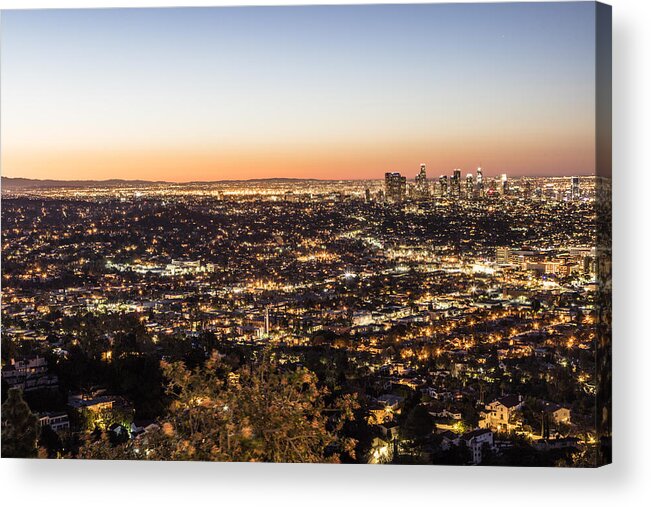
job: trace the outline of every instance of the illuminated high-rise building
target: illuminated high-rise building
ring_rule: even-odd
[[[469,172],[466,176],[466,196],[469,200],[470,199],[474,196],[474,185],[473,174]]]
[[[571,199],[573,200],[577,200],[580,198],[580,194],[579,177],[574,175],[571,179]]]
[[[500,189],[501,187],[501,192],[503,195],[507,195],[509,191],[508,184],[507,174],[503,173],[501,176],[501,184]]]
[[[498,183],[497,178],[491,178],[489,180],[487,194],[490,197],[496,197],[498,194]]]
[[[429,196],[429,185],[427,181],[426,172],[426,168],[425,164],[421,164],[419,173],[415,179],[415,186],[416,196],[420,198],[425,198]]]
[[[385,186],[386,198],[388,202],[400,203],[404,201],[406,196],[406,178],[397,172],[387,172],[385,175]]]
[[[447,197],[448,195],[449,188],[448,187],[448,177],[445,175],[441,175],[439,179],[439,188],[440,196],[443,197]]]
[[[484,196],[484,186],[483,171],[481,167],[478,167],[477,170],[476,178],[477,194],[480,198]]]
[[[371,201],[371,192],[369,188],[366,188],[365,191],[365,201],[368,203],[372,202]]]
[[[454,169],[453,174],[451,180],[450,187],[451,194],[455,197],[460,197],[461,193],[461,169]]]
[[[509,264],[511,260],[511,249],[508,247],[496,247],[496,263],[501,265],[505,264]]]

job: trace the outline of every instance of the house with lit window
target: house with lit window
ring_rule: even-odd
[[[519,395],[509,395],[498,399],[486,405],[484,411],[480,412],[479,429],[489,429],[498,432],[508,432],[516,430],[521,427],[521,421],[518,414],[523,405],[523,398]]]
[[[18,360],[11,359],[7,365],[2,368],[2,380],[6,382],[9,387],[17,388],[26,392],[44,389],[57,389],[59,384],[58,378],[56,375],[48,373],[48,364],[45,358],[37,356]]]
[[[551,420],[555,425],[564,424],[568,425],[571,424],[571,412],[569,408],[564,406],[548,402],[546,402],[544,407],[544,411],[549,415]]]

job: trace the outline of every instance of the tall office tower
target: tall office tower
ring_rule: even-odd
[[[416,197],[418,197],[418,193],[414,184],[413,184],[409,182],[406,185],[406,196],[408,199],[412,199]]]
[[[481,167],[478,167],[477,170],[476,178],[477,194],[480,198],[484,196],[484,186],[483,171]]]
[[[497,197],[498,193],[498,189],[497,191],[498,185],[497,178],[491,178],[489,181],[489,187],[487,193],[488,196],[493,197]]]
[[[461,169],[454,169],[451,184],[451,192],[453,196],[457,198],[461,196]]]
[[[400,202],[404,201],[406,194],[406,177],[400,175],[397,171],[392,173],[388,172],[385,175],[385,186],[386,198],[388,202],[400,203]]]
[[[581,197],[580,196],[579,177],[574,175],[571,179],[571,199],[573,200],[577,200]]]
[[[473,174],[469,172],[466,176],[466,196],[469,200],[470,199],[474,196],[474,187]]]
[[[371,201],[371,193],[369,188],[366,188],[365,191],[365,199],[366,203],[370,203]]]
[[[439,179],[439,186],[440,196],[443,197],[447,197],[449,189],[448,188],[448,177],[445,175],[441,175]]]
[[[496,247],[496,264],[509,264],[511,257],[511,249],[508,247]]]
[[[524,189],[523,194],[525,199],[529,200],[532,196],[533,189],[531,180],[527,179],[524,184]]]
[[[429,185],[427,181],[426,172],[426,168],[425,164],[421,164],[419,174],[415,177],[416,196],[419,198],[427,198],[429,195]]]
[[[507,195],[509,190],[507,176],[504,172],[501,176],[501,191],[502,195]]]

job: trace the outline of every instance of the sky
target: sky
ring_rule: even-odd
[[[424,162],[431,178],[458,168],[468,173],[481,164],[486,175],[562,175],[595,173],[595,8],[592,2],[563,3],[388,5],[280,7],[34,10],[2,11],[0,21],[0,170],[3,176],[49,179],[137,179],[189,181],[283,177],[331,179],[375,179],[392,170],[413,177]]]

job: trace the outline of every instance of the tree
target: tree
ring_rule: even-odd
[[[585,445],[580,449],[573,452],[570,455],[558,460],[554,466],[561,467],[593,468],[599,466],[600,461],[599,458],[597,445]]]
[[[450,448],[433,457],[433,464],[446,465],[455,465],[459,466],[468,464],[471,458],[469,449],[464,445],[452,445]]]
[[[541,302],[537,299],[532,299],[531,302],[531,309],[532,313],[538,313],[541,309]]]
[[[431,434],[433,427],[433,420],[425,407],[419,404],[414,407],[409,413],[402,428],[405,438],[412,439],[419,439]]]
[[[8,393],[10,389],[9,385],[3,378],[0,382],[0,403],[4,403],[8,397]]]
[[[1,341],[1,357],[2,365],[8,364],[12,358],[16,357],[17,350],[17,346],[15,342],[10,338],[6,336],[2,336]]]
[[[49,424],[43,426],[41,429],[40,436],[38,444],[48,458],[57,458],[63,449],[63,445],[61,439],[57,433],[53,430]]]
[[[31,411],[27,403],[23,400],[22,393],[19,389],[13,388],[9,390],[8,397],[1,409],[2,414],[1,423],[2,445],[1,447],[2,457],[28,458],[37,456],[37,441],[39,434],[39,424],[38,419]]]
[[[339,436],[344,423],[353,419],[353,412],[358,406],[355,398],[349,394],[339,397],[330,405],[325,404],[330,392],[318,386],[315,374],[306,369],[281,370],[266,350],[260,360],[231,372],[216,352],[203,366],[190,370],[181,362],[161,364],[167,384],[167,394],[173,400],[166,414],[159,422],[160,429],[149,432],[139,438],[114,447],[107,447],[105,439],[98,442],[88,441],[80,450],[79,457],[95,459],[124,459],[295,462],[338,462],[340,453],[354,454],[355,440]]]

